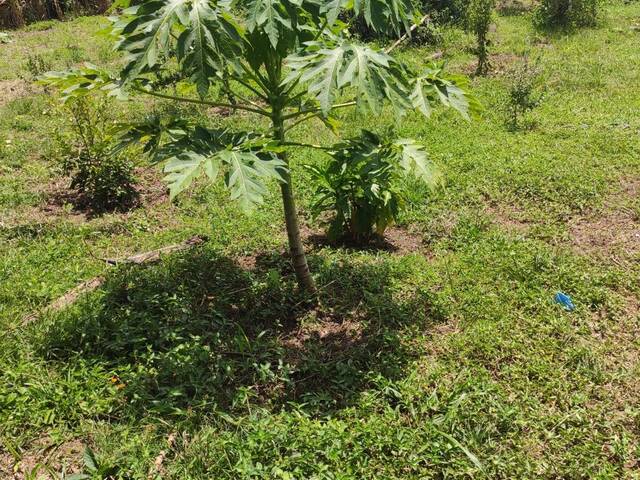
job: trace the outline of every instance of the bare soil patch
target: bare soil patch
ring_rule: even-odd
[[[602,211],[594,211],[583,217],[575,219],[569,226],[571,239],[575,249],[580,253],[604,259],[611,260],[615,263],[625,263],[635,260],[640,254],[640,217],[628,206],[630,202],[637,199],[640,192],[640,178],[623,179],[621,191],[608,199]]]
[[[489,55],[489,75],[502,75],[509,71],[513,64],[523,59],[523,57],[512,53],[498,53]],[[474,75],[477,69],[477,60],[474,60],[462,67],[463,73],[470,76]]]
[[[421,253],[428,257],[432,256],[427,248],[422,235],[409,229],[400,227],[391,227],[386,230],[384,236],[373,240],[367,244],[363,245],[346,242],[331,242],[321,230],[315,230],[305,224],[300,224],[300,234],[308,252],[318,248],[327,247],[352,249],[353,250],[374,252],[379,251],[387,252],[397,255],[405,255],[413,253]],[[247,271],[253,271],[257,269],[264,270],[280,266],[281,274],[286,275],[293,273],[288,262],[282,263],[282,259],[287,259],[289,255],[287,247],[277,253],[269,252],[259,252],[252,254],[235,257],[238,266]]]
[[[493,203],[485,207],[485,214],[488,215],[493,223],[511,232],[526,233],[531,226],[532,222],[528,220],[523,210],[514,205],[510,205]]]
[[[100,216],[104,213],[113,213],[126,216],[137,209],[152,207],[168,200],[168,192],[165,184],[161,181],[159,173],[150,169],[138,168],[134,174],[138,180],[135,186],[136,196],[135,202],[113,212],[98,212],[87,206],[85,201],[79,193],[69,188],[69,179],[65,177],[56,177],[49,183],[41,187],[36,187],[37,192],[43,199],[39,205],[20,209],[5,217],[0,226],[6,228],[38,224],[50,224],[62,220],[74,223],[83,223]]]
[[[52,480],[58,477],[52,477],[47,469],[53,472],[60,473],[64,468],[68,474],[79,473],[82,468],[82,456],[85,446],[80,440],[75,439],[59,444],[54,443],[50,438],[44,437],[33,442],[16,460],[11,454],[0,452],[0,478],[10,480],[22,480],[26,478],[36,478],[40,480]]]
[[[338,242],[331,242],[323,232],[314,230],[306,226],[301,229],[301,233],[304,243],[312,247],[320,247],[324,246],[343,247],[357,250],[370,251],[384,251],[399,255],[404,255],[412,253],[426,253],[423,236],[410,228],[404,228],[396,226],[387,228],[383,236],[375,238],[366,244],[353,244],[347,240]]]
[[[302,325],[285,336],[281,339],[281,343],[288,348],[290,352],[295,352],[294,357],[304,352],[305,346],[308,342],[314,342],[322,345],[321,352],[328,357],[333,357],[341,351],[345,351],[351,346],[362,340],[362,325],[358,322],[350,319],[346,319],[339,321],[335,320],[330,317],[326,317],[316,322]]]
[[[25,81],[21,79],[13,79],[9,80],[0,80],[0,108],[12,101],[29,95],[32,93],[30,85]]]

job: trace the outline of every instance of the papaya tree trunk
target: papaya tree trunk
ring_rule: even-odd
[[[300,288],[314,294],[317,290],[313,278],[309,269],[300,233],[291,177],[289,170],[283,176],[284,181],[281,185],[281,191],[290,253],[296,277]],[[284,123],[282,119],[281,112],[274,111],[273,124],[275,136],[277,140],[284,142],[285,138]],[[288,160],[285,153],[281,153],[280,158],[288,165]]]

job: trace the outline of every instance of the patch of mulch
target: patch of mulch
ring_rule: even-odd
[[[55,479],[44,469],[45,465],[54,472],[60,473],[64,468],[68,474],[82,472],[82,456],[85,446],[82,442],[76,439],[59,444],[54,443],[51,439],[44,437],[33,442],[20,456],[17,461],[11,454],[0,452],[0,478],[8,480],[22,480],[26,478],[36,478],[40,480]]]
[[[640,219],[632,209],[625,206],[632,199],[637,199],[640,192],[640,178],[623,180],[621,192],[610,197],[606,202],[602,211],[592,212],[583,217],[572,220],[569,226],[571,240],[575,249],[582,254],[611,260],[615,263],[624,263],[635,260],[640,254]]]
[[[32,88],[29,83],[21,79],[13,79],[9,80],[0,80],[0,108],[14,100],[33,94],[32,93]]]

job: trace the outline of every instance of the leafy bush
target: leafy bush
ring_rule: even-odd
[[[532,64],[526,56],[523,61],[514,68],[508,75],[509,82],[507,102],[508,122],[511,128],[516,129],[521,125],[522,118],[525,114],[539,105],[542,99],[542,93],[540,90],[540,77],[541,71],[539,65],[539,59]]]
[[[476,74],[481,75],[487,74],[490,67],[488,57],[488,47],[490,42],[488,36],[489,30],[491,23],[496,2],[496,0],[471,0],[468,7],[467,16],[467,29],[475,34],[477,43],[476,52],[478,59]]]
[[[63,152],[61,165],[64,173],[71,176],[71,188],[76,190],[81,196],[80,205],[99,211],[116,210],[124,210],[132,206],[135,201],[137,193],[134,187],[133,164],[121,151],[115,152],[113,140],[109,132],[109,120],[106,113],[108,109],[105,100],[96,102],[87,97],[77,99],[66,104],[71,116],[71,129],[73,140]]]
[[[29,80],[33,80],[37,78],[52,68],[51,62],[41,54],[29,54],[25,63],[24,64],[24,69],[29,72],[30,76]]]
[[[315,216],[329,211],[333,214],[327,234],[331,241],[344,240],[359,244],[369,242],[374,235],[382,235],[387,227],[395,222],[404,203],[404,197],[400,182],[401,178],[411,174],[431,185],[438,178],[435,170],[422,147],[411,140],[382,140],[372,132],[363,131],[360,137],[349,140],[336,146],[335,150],[330,151],[330,160],[319,166],[307,166],[317,184],[312,210]]]
[[[569,28],[593,26],[597,23],[598,15],[599,0],[541,0],[535,15],[535,22],[539,27],[548,28]]]

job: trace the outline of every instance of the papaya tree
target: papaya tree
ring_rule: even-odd
[[[308,266],[300,234],[287,151],[290,146],[316,148],[327,151],[332,147],[297,143],[288,141],[290,132],[303,122],[321,120],[328,128],[336,128],[338,110],[353,107],[359,112],[381,113],[384,107],[398,119],[411,109],[429,117],[436,103],[452,107],[466,117],[478,107],[468,92],[464,78],[446,74],[440,66],[432,65],[416,70],[393,58],[390,51],[350,39],[349,26],[340,18],[361,18],[370,28],[387,32],[391,29],[399,36],[409,32],[415,15],[410,0],[328,0],[133,0],[113,22],[110,30],[116,41],[115,48],[124,54],[125,62],[120,74],[114,75],[91,65],[66,72],[48,73],[42,81],[60,87],[65,101],[97,91],[117,96],[146,95],[168,100],[226,108],[265,118],[254,131],[244,132],[212,129],[180,120],[153,119],[122,128],[122,141],[141,144],[157,161],[163,161],[172,199],[201,175],[213,181],[221,176],[232,197],[248,209],[263,201],[267,179],[276,179],[280,186],[290,252],[297,280],[301,288],[313,293],[316,287]],[[404,165],[422,175],[428,157],[412,142],[400,142]]]

